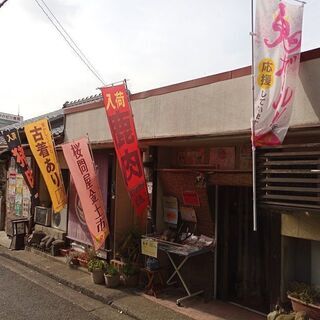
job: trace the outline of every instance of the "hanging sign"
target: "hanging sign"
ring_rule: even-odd
[[[115,86],[107,87],[101,89],[110,130],[112,135],[117,156],[122,172],[123,177],[135,211],[137,215],[142,215],[149,204],[149,199],[140,151],[138,144],[136,132],[131,108],[125,84]]]
[[[45,181],[52,203],[53,212],[60,212],[66,204],[66,195],[61,172],[59,164],[56,157],[51,131],[49,127],[47,119],[41,119],[41,120],[25,125],[25,133],[33,155],[39,167]]]
[[[257,146],[264,145],[276,145],[281,144],[287,132],[291,115],[299,69],[302,30],[303,4],[292,4],[282,1],[258,0],[256,10],[256,23],[254,41],[254,62],[255,68],[254,72],[255,78],[254,88],[255,110],[255,117],[253,120],[253,144]]]
[[[163,205],[164,217],[164,221],[173,225],[177,225],[178,221],[178,200],[176,197],[168,196],[164,196],[163,199]]]
[[[8,147],[11,152],[12,156],[14,157],[15,161],[19,168],[19,170],[22,174],[25,181],[29,189],[33,201],[38,201],[39,197],[35,189],[34,178],[32,170],[29,166],[28,162],[23,149],[17,129],[13,127],[13,129],[3,131],[3,136],[7,143]]]
[[[109,232],[109,227],[105,212],[105,207],[103,201],[102,195],[95,169],[88,145],[88,138],[83,138],[78,140],[68,143],[62,145],[63,152],[76,188],[80,200],[86,223],[92,238],[94,246],[96,250],[100,249],[104,244]]]
[[[142,238],[141,241],[141,253],[144,255],[150,256],[156,258],[157,258],[158,248],[158,242],[148,238]]]

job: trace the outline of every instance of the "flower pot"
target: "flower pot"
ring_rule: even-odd
[[[78,268],[79,264],[79,262],[77,258],[75,257],[66,256],[66,262],[69,267],[73,269]]]
[[[105,280],[104,279],[104,271],[99,269],[95,269],[97,270],[93,270],[91,274],[93,282],[96,284],[104,284]]]
[[[318,305],[308,304],[296,298],[292,297],[289,295],[288,297],[291,301],[292,307],[295,312],[301,311],[305,311],[310,318],[310,319],[315,320],[320,320],[320,305]]]
[[[138,274],[133,274],[135,275],[123,275],[124,284],[128,287],[136,287],[138,284],[139,277]]]
[[[120,276],[119,274],[115,275],[104,274],[106,275],[104,275],[105,281],[105,283],[108,288],[117,288],[115,287],[119,286],[120,282]]]
[[[79,263],[81,267],[87,268],[88,266],[88,260],[86,259],[78,258]]]

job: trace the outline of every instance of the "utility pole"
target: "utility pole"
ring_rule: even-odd
[[[0,4],[0,8],[5,4],[8,0],[3,0]]]

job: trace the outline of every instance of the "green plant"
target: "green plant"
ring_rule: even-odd
[[[127,258],[129,263],[136,262],[139,256],[140,252],[141,233],[137,230],[136,229],[132,229],[126,234],[122,243],[119,248],[118,253],[121,257]]]
[[[303,283],[302,283],[295,282],[291,284],[289,289],[287,293],[288,293],[288,295],[292,297],[300,300],[308,304],[316,304],[314,305],[320,304],[320,292],[319,288]]]
[[[95,250],[93,249],[88,246],[89,247],[86,247],[84,252],[79,253],[79,257],[77,258],[84,260],[89,261],[96,258],[97,257],[96,254]]]
[[[85,249],[85,253],[87,256],[89,261],[90,260],[91,260],[97,257],[96,252],[94,249],[88,246]]]
[[[95,270],[104,270],[105,268],[105,263],[104,261],[97,258],[95,258],[91,259],[88,263],[88,270],[89,272],[93,272]]]
[[[139,269],[135,266],[130,263],[126,264],[125,264],[122,271],[125,276],[131,276],[136,275],[139,271]]]
[[[106,270],[105,274],[106,272],[106,274],[111,276],[115,276],[119,274],[119,272],[116,267],[110,264],[108,264]]]

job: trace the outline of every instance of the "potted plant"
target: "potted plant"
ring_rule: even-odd
[[[117,255],[120,256],[120,260],[125,263],[130,263],[137,262],[138,259],[140,254],[141,233],[135,229],[131,229],[125,236],[118,250]]]
[[[134,265],[130,263],[123,265],[123,269],[122,271],[123,275],[123,279],[124,283],[127,287],[133,287],[137,286],[139,278],[139,268]]]
[[[110,264],[108,264],[104,276],[105,279],[105,283],[108,288],[114,288],[118,286],[120,282],[120,276],[119,272],[116,267]]]
[[[311,286],[304,283],[293,283],[288,293],[288,297],[291,301],[292,307],[294,311],[305,311],[310,318],[314,320],[320,320],[320,290],[314,286]]]
[[[80,254],[78,258],[79,264],[79,265],[85,268],[89,267],[88,266],[88,263],[89,259],[87,254],[85,253],[87,252],[83,252],[81,253]]]
[[[104,261],[97,258],[92,258],[88,263],[88,271],[91,272],[93,282],[96,284],[103,284],[105,280],[104,279],[105,263]]]
[[[81,252],[78,257],[78,260],[81,267],[87,268],[88,266],[88,262],[92,259],[96,257],[96,254],[94,250],[88,247],[87,247],[84,252]]]

